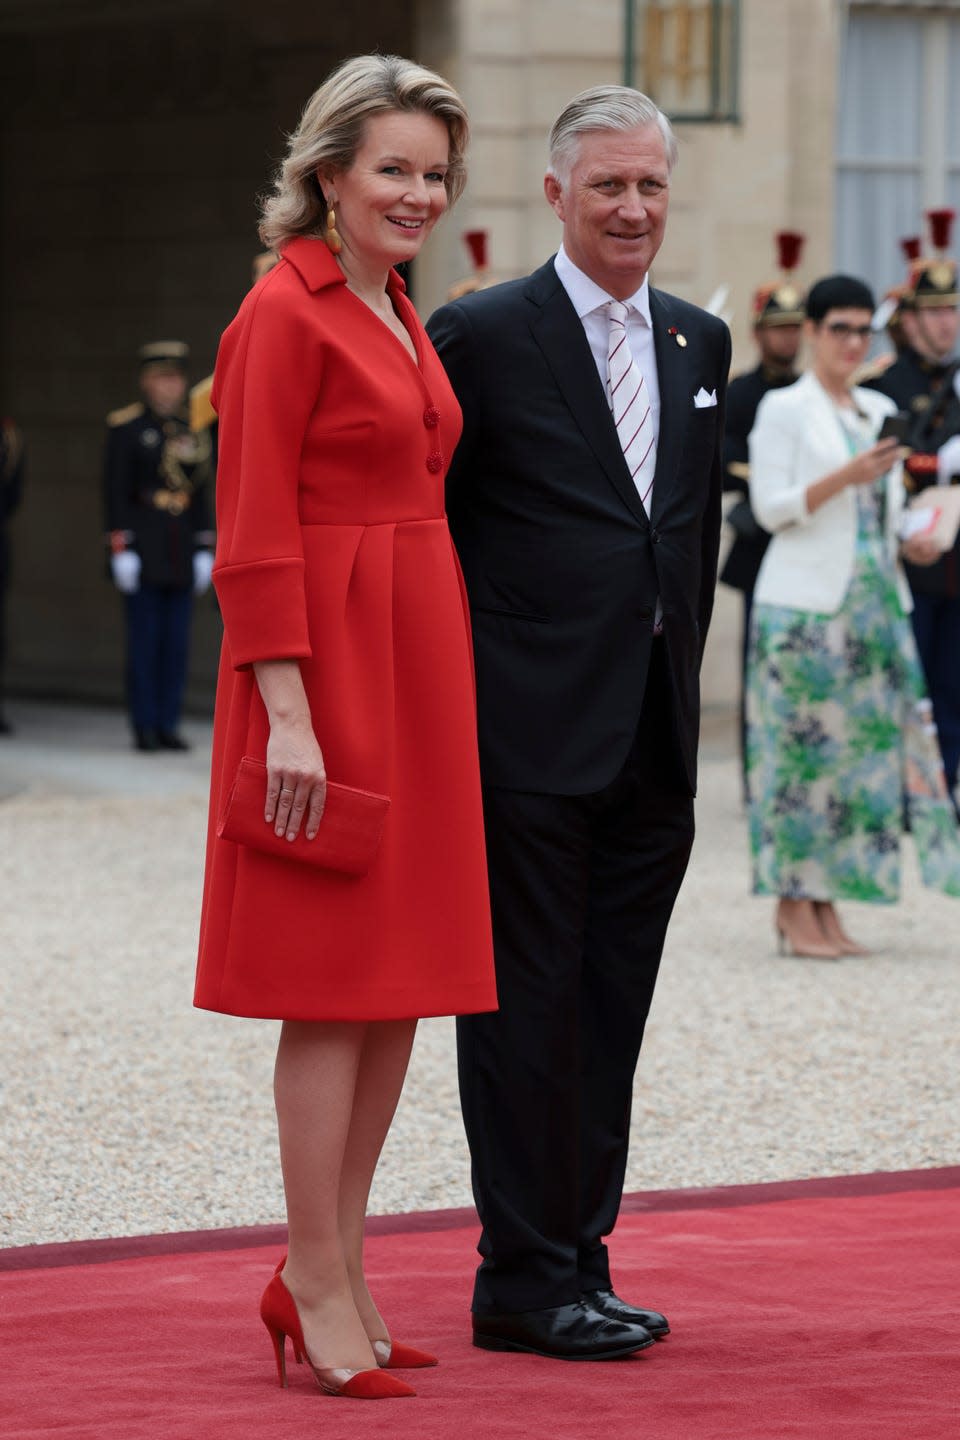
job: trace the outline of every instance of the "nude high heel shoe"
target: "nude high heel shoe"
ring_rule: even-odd
[[[295,1302],[279,1274],[275,1275],[268,1284],[260,1301],[260,1314],[273,1342],[279,1382],[286,1389],[286,1337],[290,1338],[297,1363],[308,1362],[321,1390],[328,1395],[362,1399],[395,1398],[416,1395],[415,1390],[398,1378],[384,1373],[381,1369],[356,1371],[346,1368],[323,1368],[315,1365],[306,1350],[301,1323]]]
[[[818,924],[811,903],[810,918],[816,928],[817,939],[813,934],[803,932],[803,927],[798,931],[787,917],[792,914],[796,919],[795,912],[790,910],[784,911],[783,905],[778,906],[775,917],[775,927],[778,943],[778,951],[780,955],[789,954],[798,958],[838,959],[843,952],[840,947],[823,935]]]
[[[439,1359],[431,1353],[387,1338],[371,1340],[371,1345],[378,1363],[380,1369],[425,1368],[439,1365]],[[275,1275],[280,1276],[286,1262],[286,1253],[275,1268]]]
[[[844,929],[832,902],[814,901],[814,913],[826,940],[838,948],[841,954],[852,956],[866,956],[871,953],[869,949],[856,942]]]

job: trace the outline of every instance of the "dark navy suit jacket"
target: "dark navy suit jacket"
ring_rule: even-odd
[[[470,599],[476,661],[481,765],[485,784],[568,796],[597,792],[619,774],[636,733],[652,646],[656,599],[661,598],[678,748],[689,789],[695,790],[699,719],[699,670],[714,598],[721,517],[721,441],[731,339],[723,322],[686,302],[651,288],[650,301],[661,404],[657,459],[649,521],[627,468],[600,378],[582,325],[551,261],[527,278],[474,293],[438,309],[427,326],[464,411],[464,431],[448,476],[447,508]],[[717,405],[696,409],[693,397],[702,389],[716,394]]]

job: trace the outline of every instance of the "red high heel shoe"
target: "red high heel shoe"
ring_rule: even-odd
[[[297,1363],[308,1362],[322,1392],[330,1395],[369,1399],[415,1396],[415,1390],[403,1381],[383,1373],[382,1369],[357,1371],[344,1368],[323,1368],[315,1366],[306,1350],[301,1324],[295,1302],[279,1274],[275,1275],[268,1284],[260,1301],[260,1314],[273,1342],[280,1386],[287,1388],[285,1350],[286,1336],[290,1337]]]
[[[387,1338],[374,1340],[371,1343],[380,1369],[417,1368],[424,1368],[438,1365],[438,1358],[426,1351]]]
[[[439,1365],[439,1358],[428,1352],[393,1340],[389,1338],[372,1340],[371,1344],[380,1369],[425,1368]],[[279,1262],[274,1272],[278,1277],[284,1268],[287,1258],[285,1254]]]

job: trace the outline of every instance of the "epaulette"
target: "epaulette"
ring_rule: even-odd
[[[474,293],[481,288],[481,282],[477,276],[470,276],[451,285],[447,292],[447,301],[454,301],[468,294]]]
[[[211,395],[214,377],[211,375],[193,385],[189,393],[189,423],[191,431],[198,432],[212,425],[218,418],[211,402]]]
[[[136,402],[113,411],[107,415],[106,420],[108,427],[113,428],[123,425],[137,418],[144,413],[144,407],[142,403]]]
[[[854,374],[852,382],[856,385],[862,385],[883,375],[898,358],[895,352],[886,352],[864,363]]]

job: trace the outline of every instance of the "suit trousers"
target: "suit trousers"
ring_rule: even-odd
[[[126,673],[128,706],[134,730],[173,732],[178,729],[187,674],[193,597],[191,588],[143,585],[138,591],[125,597],[127,640]]]
[[[610,1285],[605,1239],[618,1215],[627,1159],[633,1080],[668,923],[688,861],[694,833],[693,806],[676,743],[664,642],[657,638],[653,652],[636,740],[620,773],[599,793],[569,796],[484,788],[484,803],[499,1011],[457,1020],[461,1104],[471,1152],[473,1188],[482,1227],[473,1308],[479,1312],[543,1309],[576,1301],[581,1291]]]

